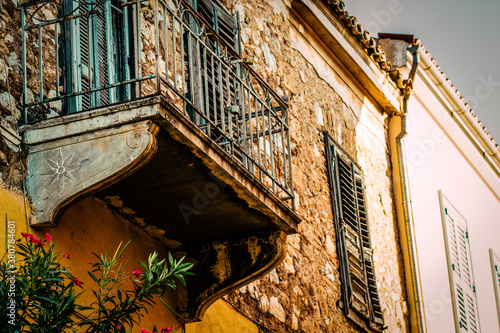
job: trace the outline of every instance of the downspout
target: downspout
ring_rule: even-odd
[[[410,314],[410,332],[426,333],[426,327],[425,317],[421,287],[415,236],[407,171],[403,139],[407,134],[407,124],[408,104],[412,91],[413,82],[419,65],[419,58],[418,53],[419,45],[412,45],[407,49],[412,55],[412,65],[409,76],[405,83],[402,105],[402,112],[400,115],[400,124],[391,127],[395,130],[400,130],[399,134],[395,137],[395,141],[397,153],[397,162],[398,170],[394,167],[393,172],[399,171],[399,181],[400,191],[398,206],[398,217],[400,228],[400,235],[405,263],[405,271]],[[392,117],[393,122],[397,121],[396,117]]]

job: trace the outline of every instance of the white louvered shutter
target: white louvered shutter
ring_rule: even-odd
[[[497,311],[497,315],[499,323],[499,328],[500,326],[500,258],[490,247],[489,252],[492,274],[494,288],[495,296]]]
[[[451,293],[453,302],[453,307],[455,323],[455,329],[457,333],[464,333],[469,332],[476,333],[480,332],[477,303],[472,265],[472,260],[468,235],[467,222],[463,216],[458,212],[444,195],[439,190],[439,196],[443,229],[447,259]]]

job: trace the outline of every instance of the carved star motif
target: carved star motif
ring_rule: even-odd
[[[42,174],[45,175],[52,176],[52,177],[49,183],[51,184],[57,181],[60,189],[62,191],[64,187],[65,180],[66,178],[72,181],[75,181],[72,171],[73,171],[79,168],[79,164],[72,164],[73,155],[66,159],[63,158],[62,150],[59,149],[57,161],[52,160],[47,158],[46,160],[49,165],[51,169],[47,172]]]

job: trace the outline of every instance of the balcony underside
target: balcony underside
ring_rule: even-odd
[[[93,194],[110,202],[115,210],[128,218],[141,220],[145,229],[152,226],[163,231],[166,239],[180,243],[181,249],[197,263],[196,277],[188,283],[188,298],[186,304],[179,309],[185,313],[186,320],[200,318],[209,304],[222,295],[262,275],[271,269],[282,259],[286,234],[295,233],[299,220],[297,215],[239,162],[228,154],[185,116],[162,97],[151,98],[84,113],[53,119],[24,128],[25,140],[29,148],[28,165],[28,191],[31,196],[34,214],[32,226],[56,226],[58,218],[71,203],[84,197]]]
[[[250,207],[250,203],[241,197],[245,193],[238,194],[233,188],[215,176],[213,172],[219,174],[227,170],[210,169],[205,163],[204,158],[194,155],[188,147],[170,136],[167,130],[161,129],[157,137],[157,151],[148,163],[135,173],[101,192],[100,196],[119,198],[123,203],[124,208],[131,209],[149,225],[153,225],[165,231],[165,237],[187,244],[199,243],[211,239],[228,238],[243,234],[253,234],[260,231],[274,229],[283,229],[288,233],[292,232],[293,227],[284,225],[280,228],[274,223],[272,216],[267,216],[256,208]],[[234,182],[228,181],[226,176],[226,181],[230,184]]]

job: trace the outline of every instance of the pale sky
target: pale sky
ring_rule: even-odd
[[[364,29],[368,29],[372,36],[376,37],[378,32],[400,33],[411,34],[420,39],[427,49],[437,61],[438,64],[473,108],[476,114],[500,145],[500,61],[500,0],[344,0],[346,7],[350,14],[356,16]]]

